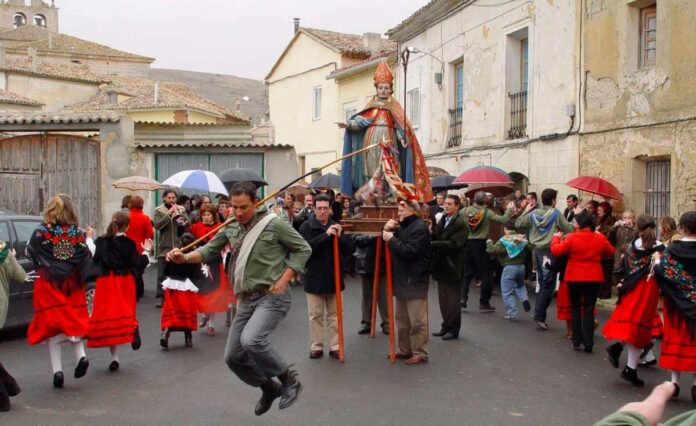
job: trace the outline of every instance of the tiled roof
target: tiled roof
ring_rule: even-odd
[[[235,121],[239,123],[249,123],[249,119],[243,115],[229,110],[218,104],[200,96],[187,86],[179,83],[167,82],[158,82],[157,87],[157,100],[155,104],[155,81],[146,79],[123,76],[106,76],[109,84],[101,87],[98,94],[89,101],[67,107],[75,111],[97,111],[101,110],[124,111],[133,111],[151,109],[164,109],[168,108],[179,109],[192,109],[216,116],[226,121]],[[117,103],[110,103],[108,93],[112,91],[125,95],[128,98]]]
[[[327,79],[342,78],[362,72],[368,69],[376,68],[379,63],[384,60],[392,63],[395,58],[394,52],[390,52],[389,54],[372,57],[346,67],[340,68],[333,71],[326,77]]]
[[[388,30],[385,34],[391,39],[402,41],[406,40],[425,30],[434,23],[437,22],[457,10],[474,2],[476,0],[431,0],[429,3],[419,9],[395,27]]]
[[[35,25],[25,25],[16,29],[0,33],[0,40],[3,40],[8,48],[25,49],[29,47],[37,48],[39,52],[51,52],[71,54],[93,55],[114,58],[119,58],[142,62],[153,62],[154,58],[139,55],[126,52],[96,43],[65,34],[52,32],[42,27]]]
[[[342,33],[324,30],[303,27],[299,29],[323,41],[340,52],[342,54],[364,59],[368,58],[373,55],[368,48],[363,44],[363,36],[361,35]],[[386,39],[381,39],[381,54],[385,54],[392,51],[396,50],[396,42]]]
[[[0,103],[9,104],[27,105],[36,106],[42,106],[43,103],[17,94],[9,91],[4,90],[0,90]]]
[[[20,73],[65,80],[86,82],[91,83],[98,83],[107,82],[110,77],[103,75],[92,73],[87,65],[77,64],[64,64],[43,62],[39,60],[35,68],[32,66],[31,59],[27,57],[18,58],[6,57],[4,66],[0,66],[0,71],[12,71]]]
[[[121,118],[121,114],[107,111],[101,112],[72,112],[68,111],[52,112],[6,112],[0,112],[0,124],[65,124],[74,123],[107,122],[118,122]]]

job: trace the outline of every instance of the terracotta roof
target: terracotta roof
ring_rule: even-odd
[[[88,101],[82,103],[69,106],[68,110],[79,111],[97,111],[101,110],[122,111],[133,111],[155,109],[192,109],[216,116],[222,120],[246,124],[250,122],[248,117],[228,109],[195,93],[190,87],[179,83],[167,82],[157,82],[157,100],[155,104],[155,81],[146,79],[124,76],[105,76],[108,80],[108,85],[101,86],[98,94]],[[108,93],[112,91],[126,95],[127,99],[117,103],[110,103]]]
[[[31,99],[6,90],[0,90],[0,103],[9,104],[27,105],[34,106],[40,106],[44,105],[44,104],[36,100]]]
[[[352,56],[363,59],[368,58],[373,55],[368,48],[363,44],[363,36],[361,35],[342,33],[324,30],[302,27],[300,30],[323,41],[344,55]],[[396,50],[396,42],[386,39],[381,39],[381,54],[385,54],[392,51]]]
[[[388,30],[386,34],[390,39],[404,41],[411,38],[421,32],[425,31],[428,27],[454,12],[474,2],[476,0],[431,0],[429,3],[419,9],[395,27]]]
[[[100,83],[108,81],[109,76],[92,73],[87,65],[78,64],[52,63],[43,62],[39,60],[35,68],[32,66],[31,59],[27,57],[16,58],[10,57],[6,57],[4,66],[0,66],[0,71],[9,71],[57,79],[94,83]]]
[[[85,55],[93,55],[114,58],[119,58],[142,62],[153,62],[154,58],[143,56],[122,51],[103,45],[89,41],[65,34],[52,32],[42,27],[35,25],[25,25],[16,29],[0,33],[0,40],[4,40],[8,49],[25,49],[29,47],[34,47],[40,52],[48,52]]]
[[[380,61],[385,61],[393,63],[395,58],[394,52],[390,52],[389,54],[372,57],[346,67],[334,70],[325,79],[343,78],[354,75],[369,69],[376,68]],[[394,64],[390,64],[391,67]]]
[[[121,114],[114,112],[95,112],[91,113],[63,111],[57,112],[6,112],[0,112],[0,124],[60,124],[79,123],[102,122],[118,122],[121,118]]]
[[[181,141],[174,142],[170,141],[144,141],[136,141],[136,146],[149,148],[170,147],[174,146],[179,147],[214,147],[237,148],[260,148],[283,149],[292,148],[292,145],[284,144],[262,143],[249,142],[241,143],[231,143],[228,141],[223,140],[217,141],[213,140],[209,140],[204,143]]]

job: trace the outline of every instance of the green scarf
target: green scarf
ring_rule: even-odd
[[[10,250],[9,251],[9,246],[4,243],[5,242],[0,241],[0,264],[1,266],[9,254]]]

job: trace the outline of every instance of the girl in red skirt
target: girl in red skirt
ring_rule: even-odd
[[[28,254],[33,260],[38,272],[34,287],[34,315],[28,330],[28,342],[32,345],[42,342],[47,342],[53,371],[53,385],[57,388],[63,387],[64,379],[61,356],[61,343],[69,342],[73,348],[78,362],[74,372],[74,378],[82,378],[86,373],[89,365],[82,340],[88,329],[88,317],[82,271],[92,257],[86,245],[85,233],[78,227],[78,219],[72,200],[66,194],[60,194],[51,198],[45,208],[44,221],[33,233],[27,247]]]
[[[152,239],[146,239],[138,249],[136,243],[125,235],[129,225],[129,213],[122,211],[115,213],[105,235],[96,240],[93,265],[99,271],[96,280],[96,285],[89,326],[87,346],[91,348],[109,347],[111,355],[110,371],[115,371],[119,368],[118,345],[130,343],[135,351],[141,346],[136,315],[136,274],[142,274],[150,261],[147,254],[152,248]]]
[[[654,277],[649,274],[653,254],[664,252],[664,245],[656,239],[656,225],[653,217],[645,214],[639,216],[636,223],[640,236],[630,244],[623,256],[624,278],[619,287],[619,299],[616,307],[602,331],[607,340],[619,340],[607,348],[610,363],[617,369],[619,365],[619,358],[625,344],[628,351],[627,364],[620,377],[641,388],[645,384],[637,375],[637,368],[641,353],[652,344],[652,339],[661,334],[662,322],[658,313],[659,290]]]
[[[671,380],[675,385],[675,398],[679,393],[678,383],[681,372],[693,373],[693,380],[691,390],[692,401],[696,402],[696,210],[682,214],[679,223],[680,230],[684,236],[682,240],[672,242],[665,250],[663,255],[656,254],[654,272],[659,286],[663,293],[664,301],[663,311],[664,317],[663,337],[659,362],[659,366],[671,371]]]
[[[192,331],[197,330],[198,296],[198,286],[204,286],[210,279],[204,275],[202,264],[177,264],[168,261],[165,266],[165,274],[166,278],[161,284],[166,294],[161,314],[161,325],[162,335],[160,339],[160,345],[164,348],[169,348],[168,341],[171,331],[184,331],[185,347],[192,347]],[[191,233],[184,233],[181,238],[182,247],[189,245],[196,239]]]
[[[207,326],[207,334],[211,336],[215,335],[214,322],[216,313],[227,312],[230,301],[230,285],[224,270],[224,265],[222,261],[222,256],[218,256],[218,258],[208,263],[212,277],[209,285],[199,287],[198,298],[198,309],[203,315],[199,327],[203,328]],[[218,226],[217,213],[212,205],[203,205],[200,210],[201,221],[191,226],[191,232],[196,238],[200,238],[213,229]],[[206,243],[212,239],[216,234],[211,234],[202,243]]]

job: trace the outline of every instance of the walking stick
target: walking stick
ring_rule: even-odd
[[[371,324],[370,337],[373,338],[375,337],[376,322],[377,306],[379,294],[379,281],[381,253],[382,240],[381,236],[377,236],[376,243],[376,251],[374,272],[371,313]]]
[[[339,345],[339,360],[342,364],[345,360],[344,336],[343,323],[342,300],[341,285],[341,277],[340,262],[339,239],[338,235],[334,235],[333,241],[334,265],[334,274],[336,298],[337,322]]]
[[[269,200],[274,198],[279,194],[297,182],[312,174],[316,173],[316,172],[343,160],[354,156],[379,146],[379,143],[375,144],[372,144],[343,156],[317,168],[291,181],[291,182],[257,202],[257,205],[262,204]],[[184,253],[195,247],[209,236],[215,234],[222,228],[231,223],[236,221],[236,217],[232,216],[219,225],[188,245],[182,248],[180,252]]]
[[[392,265],[391,252],[387,243],[385,243],[385,251],[387,291],[389,324],[389,359],[392,364],[395,362],[395,341],[394,337],[395,333],[394,320],[393,293],[392,270]]]

